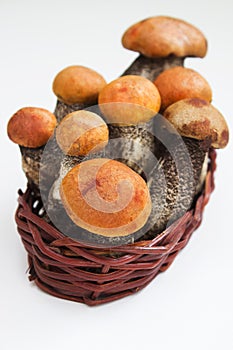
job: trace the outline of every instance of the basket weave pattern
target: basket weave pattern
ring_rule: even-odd
[[[30,280],[35,282],[43,291],[58,297],[91,305],[97,305],[116,300],[139,291],[155,278],[157,274],[166,270],[171,264],[178,253],[188,242],[193,232],[201,224],[204,207],[208,203],[210,195],[214,188],[214,172],[216,168],[216,152],[212,149],[209,154],[210,161],[204,189],[197,199],[193,208],[159,235],[152,240],[142,241],[120,247],[106,248],[95,248],[73,240],[65,236],[38,215],[43,204],[34,197],[30,188],[25,193],[19,192],[19,204],[16,214],[16,221],[21,238],[28,255]]]

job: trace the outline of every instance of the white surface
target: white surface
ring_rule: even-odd
[[[83,305],[57,299],[45,294],[28,282],[26,273],[27,265],[25,252],[16,231],[13,216],[16,208],[17,188],[25,188],[25,180],[20,167],[20,157],[18,147],[7,140],[6,127],[9,117],[21,107],[31,105],[54,109],[55,99],[51,91],[52,80],[59,70],[71,64],[81,64],[94,68],[105,76],[108,81],[115,78],[126,68],[136,55],[122,48],[120,41],[122,33],[130,25],[149,16],[164,14],[182,18],[196,25],[206,34],[209,42],[209,52],[205,59],[188,59],[186,64],[203,74],[213,87],[214,95],[213,103],[225,115],[232,131],[232,70],[233,51],[232,44],[233,24],[232,20],[233,2],[229,0],[206,2],[199,0],[194,2],[154,0],[134,1],[120,0],[113,2],[105,0],[91,1],[52,1],[0,0],[0,25],[1,61],[0,68],[1,106],[0,110],[1,126],[1,218],[0,240],[1,244],[0,267],[0,342],[2,350],[21,349],[113,349],[201,349],[220,349],[229,350],[233,348],[232,328],[233,324],[233,293],[232,278],[233,256],[232,251],[233,239],[231,223],[232,213],[232,140],[226,149],[218,152],[218,170],[216,176],[216,189],[206,210],[203,223],[183,252],[178,256],[169,270],[155,279],[146,289],[135,295],[107,305],[91,308]]]

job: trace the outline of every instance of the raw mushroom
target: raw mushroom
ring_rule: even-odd
[[[228,128],[225,120],[221,113],[205,100],[196,98],[181,100],[169,106],[164,112],[164,116],[169,123],[177,130],[178,134],[169,131],[169,127],[162,129],[162,132],[168,132],[167,138],[171,143],[169,149],[163,145],[157,150],[160,159],[159,166],[165,177],[166,189],[164,188],[158,169],[154,169],[148,182],[149,187],[152,200],[152,210],[149,222],[150,230],[149,234],[153,234],[161,232],[169,224],[184,214],[191,206],[195,196],[203,184],[206,173],[206,161],[208,152],[210,147],[217,148],[222,148],[226,146],[228,142],[229,134]]]
[[[149,163],[149,157],[153,154],[154,150],[153,124],[152,120],[159,110],[161,101],[159,93],[154,84],[144,77],[136,76],[124,76],[113,81],[104,87],[99,94],[99,108],[108,122],[109,136],[113,141],[110,145],[113,154],[110,158],[115,158],[119,159],[140,174],[144,172],[148,172]]]
[[[98,99],[98,95],[101,89],[106,85],[106,81],[104,79],[100,74],[93,70],[89,68],[82,66],[69,66],[58,73],[54,80],[53,85],[53,90],[58,99],[56,107],[54,114],[56,115],[58,122],[60,122],[64,116],[74,111],[85,109],[87,107],[96,104]]]
[[[45,109],[33,107],[25,107],[16,112],[11,118],[8,123],[8,135],[11,140],[19,145],[22,156],[22,162],[23,168],[28,180],[29,186],[38,193],[39,189],[39,176],[40,162],[44,147],[44,146],[52,136],[57,123],[56,118],[52,113]],[[51,163],[49,163],[47,167],[51,167]],[[47,169],[48,173],[51,169]]]
[[[124,34],[122,38],[122,43],[125,48],[134,51],[139,52],[139,56],[123,74],[124,75],[140,75],[145,77],[152,81],[163,71],[174,66],[182,66],[184,61],[185,57],[205,57],[207,50],[207,42],[203,34],[194,26],[182,20],[170,17],[162,16],[157,16],[146,19],[131,26]]]
[[[138,174],[122,163],[115,160],[102,158],[95,158],[81,163],[68,172],[61,184],[60,191],[62,202],[67,213],[73,222],[83,229],[77,232],[76,238],[87,243],[109,246],[127,244],[125,243],[134,242],[136,232],[144,226],[150,214],[151,208],[151,202],[149,192],[145,182]]]
[[[200,98],[209,102],[211,102],[212,98],[212,91],[210,86],[206,80],[198,73],[192,69],[181,67],[174,67],[164,71],[155,79],[154,83],[158,89],[161,97],[161,113],[170,105],[180,100],[188,98]]]
[[[209,103],[204,100],[196,98],[191,99],[187,99],[179,101],[170,106],[166,109],[164,113],[164,117],[171,123],[182,136],[189,137],[195,139],[204,141],[209,139],[211,143],[211,147],[216,148],[223,148],[227,145],[229,138],[229,132],[227,124],[225,119],[219,111]]]
[[[54,183],[49,193],[48,191],[42,194],[43,201],[46,203],[48,202],[46,210],[51,220],[56,224],[56,222],[60,221],[64,211],[61,201],[59,191],[60,185],[64,177],[73,167],[81,162],[84,158],[100,151],[105,147],[108,142],[108,127],[102,118],[98,115],[92,112],[85,110],[80,110],[69,114],[61,121],[56,130],[56,141],[63,153],[58,172],[58,177]]]

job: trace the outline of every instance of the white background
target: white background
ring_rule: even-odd
[[[52,80],[58,71],[71,64],[81,64],[97,70],[109,81],[120,75],[137,55],[121,47],[121,34],[132,24],[147,17],[157,15],[169,15],[187,20],[201,29],[209,40],[209,50],[206,59],[187,59],[186,65],[199,71],[211,84],[214,94],[213,103],[225,116],[233,131],[232,112],[233,91],[232,86],[233,38],[233,0],[209,1],[156,0],[80,1],[52,1],[0,0],[0,109],[1,128],[0,145],[1,155],[0,266],[0,344],[2,350],[21,349],[97,349],[181,349],[220,349],[229,350],[233,348],[233,277],[232,269],[233,265],[232,200],[232,141],[226,149],[218,151],[218,170],[216,176],[216,189],[206,210],[203,223],[193,236],[187,247],[180,254],[168,271],[156,278],[146,289],[135,295],[110,304],[92,308],[79,304],[54,298],[42,292],[34,285],[28,282],[26,272],[27,266],[26,255],[16,230],[14,219],[18,188],[25,188],[26,182],[21,167],[18,147],[9,141],[6,135],[6,127],[9,117],[22,106],[39,106],[53,111],[56,99],[51,90]]]

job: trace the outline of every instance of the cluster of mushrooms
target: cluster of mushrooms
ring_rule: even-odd
[[[110,245],[129,243],[141,238],[145,239],[154,237],[189,209],[204,183],[207,169],[209,148],[223,148],[227,145],[229,134],[227,124],[221,113],[212,104],[212,91],[207,81],[197,72],[183,66],[185,57],[205,57],[207,50],[207,42],[203,34],[192,25],[182,20],[163,16],[159,16],[146,19],[131,26],[123,35],[122,43],[125,48],[139,52],[139,56],[121,76],[108,84],[102,76],[90,68],[79,66],[70,66],[58,73],[53,82],[53,90],[58,99],[54,113],[41,108],[29,107],[22,108],[12,116],[8,124],[8,137],[20,146],[23,168],[28,180],[28,185],[36,196],[42,196],[45,210],[43,218],[59,228],[65,234],[84,241]]]

